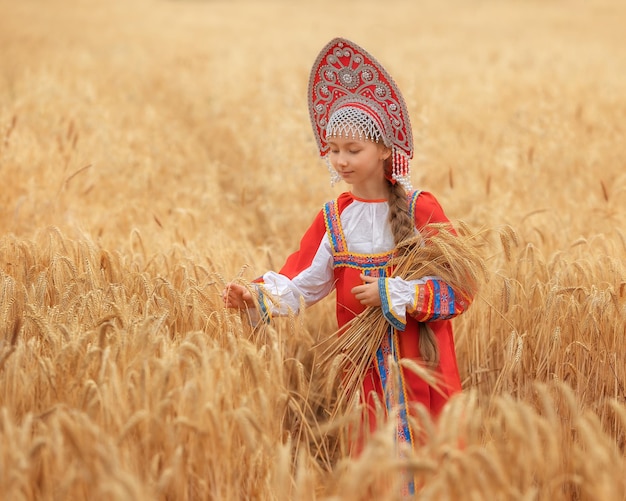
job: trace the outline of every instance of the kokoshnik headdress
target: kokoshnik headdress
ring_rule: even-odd
[[[328,138],[340,136],[379,141],[392,150],[392,170],[388,177],[392,183],[400,182],[407,191],[411,189],[409,162],[413,155],[413,142],[410,121],[407,108],[399,89],[387,71],[366,51],[351,41],[341,38],[335,38],[324,47],[318,56],[311,70],[308,92],[310,117],[321,157],[326,158],[329,152],[329,143]]]

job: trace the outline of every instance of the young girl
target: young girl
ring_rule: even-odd
[[[458,294],[438,277],[430,276],[410,281],[392,277],[388,264],[398,243],[415,235],[427,224],[449,222],[433,194],[410,189],[409,159],[413,156],[412,132],[406,106],[398,88],[384,68],[362,48],[347,40],[338,38],[327,44],[316,59],[311,72],[308,92],[310,116],[321,156],[328,160],[333,183],[341,178],[351,189],[324,206],[302,238],[299,250],[291,255],[278,273],[270,271],[263,275],[254,295],[237,283],[227,284],[223,296],[226,307],[248,309],[253,316],[269,321],[272,316],[298,311],[302,300],[306,306],[312,305],[336,289],[336,315],[340,328],[368,307],[380,307],[390,326],[390,335],[381,347],[362,385],[362,399],[370,411],[370,427],[374,426],[374,400],[386,403],[388,410],[400,411],[398,439],[412,443],[413,439],[407,417],[414,411],[414,403],[421,403],[436,417],[450,396],[461,389],[450,319],[466,310],[471,299]],[[389,383],[388,355],[425,362],[435,367],[443,382],[437,392],[410,370],[401,371],[400,386]],[[270,293],[278,303],[268,302],[264,293]]]

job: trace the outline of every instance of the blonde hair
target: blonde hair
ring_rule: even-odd
[[[415,223],[409,211],[408,195],[401,183],[388,181],[389,185],[389,220],[396,247],[405,240],[415,235]],[[437,341],[432,330],[424,323],[419,323],[419,349],[422,359],[430,366],[436,367],[439,363],[439,353]],[[390,159],[385,161],[385,169],[390,169],[391,165]]]
[[[415,224],[409,212],[408,196],[402,185],[398,182],[394,183],[388,181],[389,189],[389,195],[388,199],[389,209],[389,220],[396,247],[405,240],[415,235]]]

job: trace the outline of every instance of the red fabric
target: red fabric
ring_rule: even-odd
[[[428,192],[422,191],[418,196],[415,209],[415,224],[418,231],[428,224],[435,223],[450,223],[444,212],[440,204],[432,194]]]

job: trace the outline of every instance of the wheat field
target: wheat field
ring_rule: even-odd
[[[396,499],[407,470],[415,477],[420,500],[626,500],[626,77],[626,4],[617,0],[302,1],[116,0],[0,0],[0,479],[2,498],[13,500],[331,500]],[[342,429],[353,417],[328,422],[328,396],[320,390],[336,383],[316,368],[317,345],[336,330],[332,297],[295,316],[254,332],[240,315],[222,308],[221,289],[228,280],[250,281],[266,270],[279,268],[324,202],[347,187],[330,187],[326,167],[317,156],[306,103],[307,74],[318,51],[333,36],[346,36],[376,55],[404,91],[416,138],[413,185],[434,192],[453,221],[463,222],[480,233],[487,273],[471,309],[454,321],[463,392],[452,400],[436,423],[422,415],[423,445],[401,458],[394,449],[393,429],[380,428],[360,457],[349,457]]]

